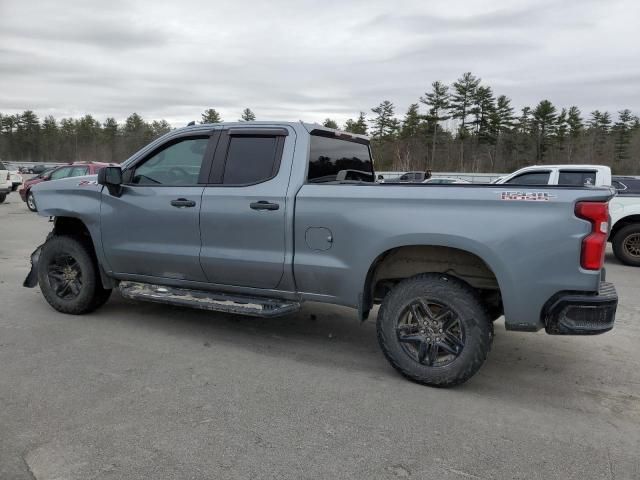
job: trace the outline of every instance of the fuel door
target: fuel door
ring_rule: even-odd
[[[305,235],[305,239],[306,243],[310,249],[317,251],[325,251],[331,248],[333,243],[333,236],[332,231],[328,229],[323,227],[309,227],[306,231]]]

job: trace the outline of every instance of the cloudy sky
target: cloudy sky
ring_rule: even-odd
[[[381,1],[367,0],[171,1],[68,1],[0,0],[0,112],[6,113],[32,109],[40,115],[79,116],[89,112],[101,120],[110,115],[121,120],[134,110],[148,119],[167,118],[175,127],[197,118],[205,108],[217,108],[225,120],[237,120],[243,107],[250,107],[260,119],[321,121],[328,116],[341,122],[388,99],[396,104],[399,116],[437,79],[450,83],[463,72],[471,70],[499,94],[507,94],[518,108],[547,98],[559,106],[578,105],[585,113],[596,108],[613,111],[628,107],[640,115],[640,2],[636,0]]]

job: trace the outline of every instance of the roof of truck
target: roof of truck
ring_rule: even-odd
[[[199,130],[203,128],[220,127],[220,126],[231,127],[272,126],[289,126],[293,128],[297,126],[301,125],[310,133],[315,130],[319,130],[334,133],[337,137],[344,136],[348,136],[361,139],[370,140],[370,136],[348,132],[342,130],[329,128],[317,123],[311,123],[300,121],[296,122],[286,121],[242,121],[240,122],[225,122],[205,124],[199,124],[189,125],[177,130],[190,129]]]

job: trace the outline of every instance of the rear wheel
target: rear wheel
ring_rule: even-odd
[[[632,266],[640,266],[640,224],[631,224],[622,228],[617,232],[612,241],[614,254],[623,263]]]
[[[97,266],[89,246],[82,240],[75,237],[58,235],[52,237],[43,245],[42,250],[38,263],[38,278],[40,287],[44,297],[53,308],[63,313],[74,314],[81,314],[90,312],[107,302],[112,290],[103,289],[99,276]]]
[[[26,198],[26,203],[28,208],[33,212],[37,212],[37,207],[35,201],[34,194],[30,191],[29,191]]]
[[[394,368],[411,380],[430,386],[447,387],[463,383],[476,373],[486,359],[492,340],[492,323],[485,308],[471,287],[458,279],[440,274],[424,274],[400,282],[385,298],[378,314],[377,326],[379,343],[385,355]]]
[[[3,203],[5,200],[7,195],[5,194],[0,194],[0,203]]]

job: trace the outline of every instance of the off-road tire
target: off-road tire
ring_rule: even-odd
[[[420,275],[401,281],[385,297],[378,314],[377,321],[378,340],[384,354],[393,367],[410,380],[426,385],[437,387],[450,387],[463,383],[474,375],[485,361],[493,340],[493,324],[487,310],[473,289],[465,283],[451,276],[433,273]],[[456,358],[448,364],[441,366],[431,366],[422,364],[416,359],[408,355],[400,342],[397,327],[399,320],[410,304],[420,298],[437,302],[447,307],[455,313],[464,329],[464,345]]]
[[[634,223],[621,228],[614,237],[612,241],[613,250],[616,257],[623,263],[630,266],[640,266],[640,256],[634,256],[625,246],[625,241],[632,236],[640,236],[640,224]]]
[[[26,201],[27,206],[29,210],[33,212],[37,212],[37,205],[33,194],[30,190],[27,194]]]
[[[3,203],[5,201],[7,194],[0,194],[0,203]]]
[[[103,305],[109,298],[111,291],[103,288],[99,275],[97,263],[90,245],[87,240],[75,236],[59,235],[54,235],[47,240],[42,249],[38,263],[38,279],[41,292],[49,304],[59,312],[77,315],[88,313]],[[71,257],[75,262],[81,273],[82,284],[76,297],[68,300],[57,295],[50,281],[48,268],[54,258],[61,255]]]

